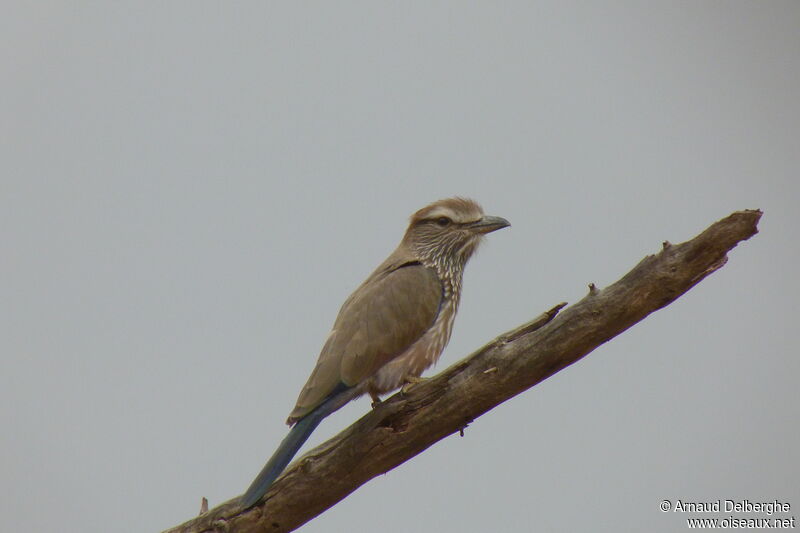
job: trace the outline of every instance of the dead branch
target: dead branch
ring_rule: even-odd
[[[260,505],[243,512],[235,498],[165,533],[195,533],[214,531],[234,533],[289,532],[320,514],[371,479],[388,471],[410,459],[441,439],[460,431],[475,418],[575,362],[655,311],[669,304],[727,262],[727,252],[756,233],[761,210],[738,211],[713,224],[694,239],[678,245],[664,242],[661,252],[646,257],[619,281],[601,290],[591,284],[588,294],[578,303],[557,314],[565,304],[560,304],[533,321],[500,336],[468,357],[403,394],[395,394],[339,434],[295,461],[273,485]]]

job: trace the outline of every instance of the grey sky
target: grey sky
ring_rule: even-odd
[[[369,483],[303,531],[684,531],[686,515],[658,511],[661,499],[788,501],[800,516],[800,469],[797,246],[800,151],[800,2],[730,2],[462,3],[207,3],[13,3],[0,16],[0,300],[0,509],[7,531],[156,532],[196,515],[202,495],[214,505],[244,491],[287,430],[284,423],[342,301],[397,244],[410,213],[431,201],[456,194],[472,197],[514,226],[492,235],[467,268],[464,296],[450,345],[435,372],[560,301],[577,302],[590,282],[609,285],[665,240],[682,242],[736,209],[762,208],[761,233],[733,251],[728,264],[683,297],[563,372],[474,422],[463,438],[449,437],[414,460]],[[305,450],[338,432],[370,407],[361,399],[322,423]]]

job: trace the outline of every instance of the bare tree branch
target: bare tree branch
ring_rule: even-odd
[[[467,358],[402,394],[395,394],[341,433],[294,462],[268,491],[266,501],[246,511],[239,509],[235,498],[173,529],[167,533],[197,533],[205,531],[246,532],[287,532],[295,529],[337,503],[367,481],[396,467],[447,436],[460,431],[475,418],[573,363],[655,311],[669,304],[727,262],[727,252],[756,233],[761,210],[736,212],[712,225],[694,239],[678,245],[664,244],[661,252],[646,257],[619,281],[601,290],[591,285],[587,297],[556,315],[565,304],[561,304],[529,323],[500,336]]]

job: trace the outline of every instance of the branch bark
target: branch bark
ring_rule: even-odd
[[[338,435],[309,452],[293,463],[275,483],[259,506],[242,512],[235,498],[165,533],[196,533],[210,531],[245,533],[292,531],[332,506],[372,478],[387,472],[418,454],[441,439],[460,431],[477,417],[573,363],[655,311],[669,304],[727,262],[727,252],[756,233],[761,210],[738,211],[713,224],[694,239],[678,245],[664,242],[661,252],[646,257],[619,281],[601,290],[591,285],[588,294],[579,302],[558,313],[567,304],[560,304],[531,322],[498,337],[468,357],[403,394],[395,394]]]

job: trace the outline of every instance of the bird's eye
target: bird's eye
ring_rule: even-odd
[[[441,227],[445,227],[451,223],[451,220],[447,217],[443,216],[436,219],[436,223]]]

